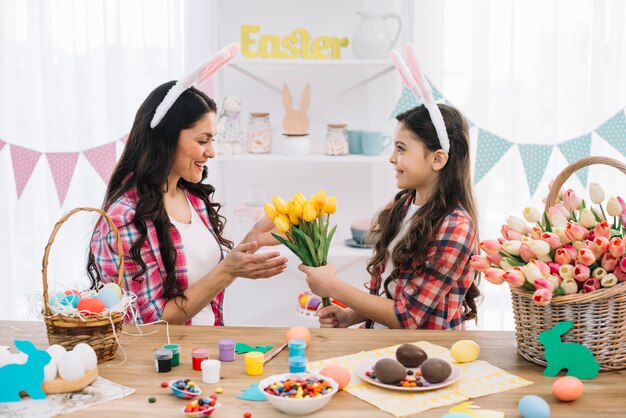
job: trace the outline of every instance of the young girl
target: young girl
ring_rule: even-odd
[[[374,253],[368,264],[367,271],[371,276],[368,294],[347,284],[337,277],[332,264],[316,268],[301,265],[299,269],[307,274],[307,280],[312,292],[319,296],[337,298],[349,307],[343,308],[333,305],[320,309],[318,314],[321,327],[346,327],[365,321],[368,328],[377,327],[423,329],[463,329],[465,320],[477,318],[476,299],[480,294],[469,262],[477,247],[477,218],[470,176],[469,135],[466,120],[457,109],[442,104],[438,105],[420,95],[425,104],[398,115],[394,139],[394,150],[389,160],[395,168],[397,185],[400,190],[390,205],[379,213],[369,234],[375,244]],[[421,85],[422,91],[429,87]]]

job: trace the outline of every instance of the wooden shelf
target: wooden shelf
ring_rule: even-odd
[[[389,155],[385,154],[374,156],[356,155],[352,154],[340,156],[331,156],[323,154],[313,154],[300,156],[296,156],[277,154],[238,154],[236,155],[217,155],[214,161],[218,163],[231,162],[257,162],[261,163],[274,162],[286,163],[284,162],[313,162],[317,163],[321,162],[334,163],[376,163],[381,162],[388,163]]]

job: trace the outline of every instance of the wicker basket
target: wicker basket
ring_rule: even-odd
[[[124,269],[122,245],[117,228],[106,214],[102,210],[94,208],[76,208],[65,215],[56,223],[45,249],[42,265],[42,270],[44,305],[44,318],[46,325],[48,337],[50,344],[59,344],[69,350],[79,343],[88,343],[95,351],[100,363],[114,358],[117,350],[116,336],[121,335],[124,312],[115,312],[108,314],[101,314],[86,316],[82,318],[66,316],[51,313],[49,306],[47,271],[49,253],[57,233],[63,223],[76,213],[82,211],[99,213],[106,220],[116,236],[118,251],[120,259],[118,278],[118,284],[122,287]]]
[[[530,361],[542,365],[547,364],[544,358],[544,348],[538,339],[540,332],[551,328],[560,321],[572,321],[574,327],[561,338],[565,342],[573,342],[581,344],[589,348],[600,365],[600,371],[619,370],[626,368],[626,281],[615,286],[584,294],[573,294],[553,298],[549,305],[543,306],[535,304],[532,299],[532,293],[522,288],[511,288],[513,309],[516,326],[516,337],[519,355]],[[546,210],[557,202],[558,194],[565,181],[576,171],[589,165],[602,164],[614,167],[626,175],[626,165],[616,160],[605,157],[587,157],[570,164],[557,176],[546,200]]]

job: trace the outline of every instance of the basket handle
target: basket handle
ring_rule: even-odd
[[[101,209],[85,207],[80,207],[72,210],[66,214],[56,223],[46,246],[42,262],[43,298],[44,296],[45,312],[46,316],[50,316],[51,313],[48,304],[49,300],[48,295],[48,287],[47,272],[49,252],[56,236],[61,226],[73,215],[78,212],[97,212],[105,219],[115,234],[119,259],[118,284],[121,288],[123,282],[124,266],[124,257],[122,243],[118,229],[109,216]]]
[[[545,212],[547,213],[548,209],[556,203],[558,199],[558,195],[561,188],[568,178],[577,171],[585,167],[592,165],[603,164],[616,168],[626,175],[626,164],[612,158],[600,156],[590,156],[578,160],[572,163],[565,168],[561,172],[554,181],[545,202]]]

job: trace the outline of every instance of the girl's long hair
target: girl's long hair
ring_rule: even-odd
[[[437,186],[435,192],[413,217],[409,231],[391,254],[393,265],[397,266],[385,280],[383,284],[384,293],[388,298],[392,298],[388,288],[389,284],[398,278],[400,267],[409,264],[416,258],[418,263],[423,262],[428,246],[431,245],[444,218],[460,207],[465,209],[472,221],[476,232],[473,242],[478,242],[476,206],[472,189],[470,170],[469,134],[466,120],[458,110],[450,106],[439,104],[450,142],[449,160],[439,173]],[[379,213],[370,233],[370,238],[376,243],[373,256],[368,262],[367,271],[372,275],[379,275],[382,268],[387,262],[387,249],[399,230],[405,214],[405,205],[415,197],[415,190],[401,190],[395,197],[392,205]],[[439,140],[427,109],[422,105],[400,114],[395,117],[431,153],[441,148]],[[474,280],[463,301],[465,318],[469,320],[477,318],[477,300],[480,296],[478,285],[478,276],[474,275]]]
[[[205,94],[193,87],[184,91],[168,111],[163,119],[154,129],[150,129],[150,122],[156,109],[175,82],[171,81],[163,84],[152,91],[139,108],[122,154],[110,178],[102,207],[105,212],[129,189],[135,187],[137,191],[138,199],[133,223],[140,235],[130,248],[130,258],[140,266],[140,270],[132,277],[139,282],[147,267],[141,256],[141,247],[145,243],[147,234],[147,222],[153,222],[166,274],[164,281],[164,297],[169,299],[184,295],[176,275],[176,264],[177,252],[172,240],[171,231],[171,224],[163,203],[163,193],[167,183],[167,179],[174,163],[180,132],[193,126],[208,113],[218,111],[215,102]],[[208,210],[209,219],[221,246],[232,250],[232,242],[224,238],[222,234],[225,224],[225,218],[219,214],[221,205],[210,200],[216,188],[208,184],[188,182],[181,178],[177,185],[203,200]],[[90,250],[87,269],[94,288],[100,281],[100,276],[93,254]],[[202,181],[207,177],[207,168],[204,167]]]

